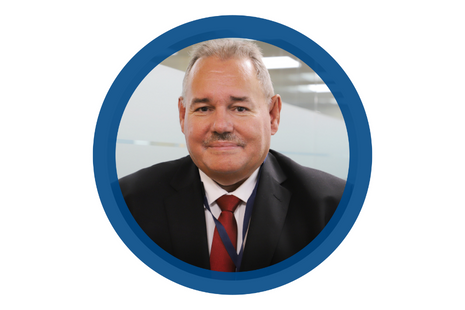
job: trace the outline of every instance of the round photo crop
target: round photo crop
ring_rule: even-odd
[[[252,17],[238,16],[222,16],[202,19],[185,24],[169,31],[152,41],[134,56],[122,70],[111,87],[102,106],[97,123],[94,140],[94,169],[97,187],[105,211],[116,232],[132,252],[150,268],[167,278],[184,286],[207,292],[223,294],[243,294],[259,292],[278,287],[299,278],[317,266],[336,249],[351,229],[360,211],[367,192],[370,177],[372,153],[369,127],[363,106],[352,83],[334,59],[313,41],[293,29],[271,21]],[[188,60],[188,52],[192,46],[200,42],[223,38],[252,40],[262,50],[265,64],[270,74],[275,92],[281,95],[283,103],[279,131],[271,140],[271,148],[287,156],[301,165],[325,171],[347,181],[338,207],[328,223],[313,241],[296,254],[283,261],[265,268],[249,271],[230,273],[211,271],[188,264],[167,253],[148,237],[133,218],[122,195],[118,179],[145,167],[158,163],[179,158],[188,155],[186,143],[179,124],[177,100],[181,93],[182,81]]]

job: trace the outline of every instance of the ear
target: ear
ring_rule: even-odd
[[[279,125],[280,121],[280,114],[282,106],[281,96],[277,94],[271,98],[271,100],[269,108],[271,127],[271,135],[274,135],[278,130]]]
[[[184,105],[183,104],[183,98],[181,95],[178,100],[178,105],[179,117],[181,129],[184,134],[184,125],[186,109]]]

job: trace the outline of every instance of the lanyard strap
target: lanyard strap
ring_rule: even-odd
[[[206,208],[211,214],[220,237],[231,259],[236,267],[236,271],[240,271],[240,268],[242,260],[244,246],[244,242],[250,220],[255,199],[261,172],[261,168],[258,174],[256,183],[251,195],[247,201],[243,224],[242,235],[242,240],[241,249],[238,255],[224,227],[215,217],[212,213],[210,209],[208,201],[206,195],[204,197],[204,204]]]

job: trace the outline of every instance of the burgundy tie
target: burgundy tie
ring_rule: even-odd
[[[216,200],[217,203],[222,211],[218,219],[219,221],[224,227],[235,249],[237,244],[237,224],[234,216],[234,212],[240,201],[240,199],[232,195],[224,195]],[[210,257],[210,265],[212,271],[234,272],[236,268],[226,249],[216,228],[215,228]]]

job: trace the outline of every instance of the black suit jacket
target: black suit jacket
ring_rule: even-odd
[[[297,253],[315,238],[328,222],[336,209],[341,198],[345,185],[345,181],[323,172],[299,165],[287,157],[270,149],[267,160],[263,164],[243,256],[241,271],[260,269],[277,263]],[[209,270],[209,257],[203,201],[204,193],[198,170],[189,156],[181,159],[152,166],[120,179],[120,186],[125,200],[133,216],[144,232],[159,246],[172,255],[188,263]]]

